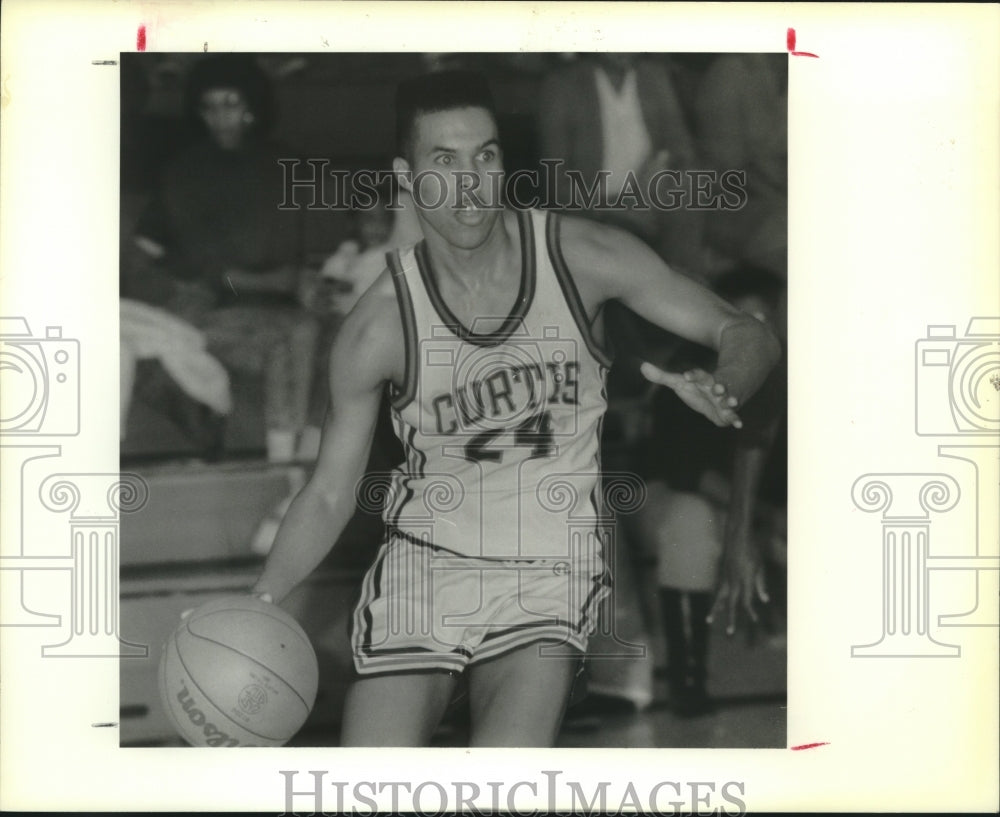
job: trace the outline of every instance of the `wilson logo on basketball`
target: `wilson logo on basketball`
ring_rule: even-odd
[[[193,725],[201,727],[205,736],[207,745],[212,747],[225,746],[235,747],[241,745],[239,740],[230,736],[208,721],[204,713],[195,706],[195,702],[183,681],[181,689],[177,696],[177,699]]]
[[[267,702],[267,693],[260,685],[252,684],[242,689],[238,697],[238,705],[246,714],[257,714]]]

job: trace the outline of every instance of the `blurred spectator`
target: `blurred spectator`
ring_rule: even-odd
[[[224,419],[231,411],[230,380],[223,366],[205,350],[205,335],[187,322],[162,309],[123,297],[120,301],[120,439],[126,440],[133,399],[138,396],[172,421],[209,460],[220,455],[221,435]],[[191,140],[179,119],[151,110],[149,71],[152,67],[146,55],[122,55],[121,139],[120,254],[122,271],[129,271],[138,251],[133,242],[136,223],[147,207],[156,182],[157,168],[162,166],[165,158]],[[127,275],[121,291],[128,293]]]
[[[188,116],[203,126],[203,139],[173,159],[165,169],[155,197],[136,228],[134,257],[123,283],[123,294],[164,308],[204,331],[208,350],[230,369],[263,374],[268,457],[275,462],[294,458],[296,442],[305,425],[318,332],[318,321],[299,305],[298,222],[296,211],[279,209],[284,190],[279,148],[266,140],[273,113],[269,81],[249,55],[216,55],[194,64],[185,93]]]
[[[723,539],[723,552],[714,615],[724,616],[727,632],[733,632],[738,616],[747,616],[754,622],[758,621],[757,602],[771,600],[766,609],[772,631],[785,613],[787,493],[787,292],[783,281],[767,271],[742,269],[719,279],[716,289],[720,295],[773,328],[785,349],[780,361],[754,398],[741,411],[745,429],[735,436],[731,480]]]
[[[754,264],[785,278],[787,268],[787,54],[727,54],[716,58],[703,77],[695,104],[695,124],[699,147],[710,169],[746,171],[747,204],[738,211],[711,211],[706,224],[706,239],[715,252],[735,264]]]
[[[386,190],[382,191],[373,207],[355,211],[356,237],[344,241],[323,265],[319,276],[331,285],[330,308],[336,315],[345,316],[386,267],[386,252],[415,242],[423,238],[411,196],[407,191],[400,189],[393,194]],[[398,208],[393,203],[394,198]]]
[[[586,186],[595,185],[601,171],[608,171],[608,199],[613,202],[622,191],[629,173],[633,173],[644,195],[651,176],[661,170],[688,170],[695,165],[695,146],[666,63],[643,54],[601,53],[582,57],[566,67],[558,68],[544,81],[540,91],[539,121],[542,159],[564,161],[557,175],[559,197],[569,203],[572,189],[566,170],[579,171]],[[603,207],[589,210],[592,217],[625,227],[649,243],[669,263],[690,272],[698,268],[701,214],[683,208],[667,210],[630,204],[624,211]],[[666,177],[658,184],[661,200],[669,201],[668,191],[676,188]],[[574,207],[582,205],[579,195],[571,200]]]
[[[344,241],[323,263],[320,269],[308,273],[302,287],[300,298],[322,321],[321,340],[315,363],[315,380],[317,384],[326,382],[330,348],[342,321],[387,265],[386,252],[418,241],[422,236],[410,194],[402,190],[390,190],[387,184],[381,189],[373,207],[354,211],[355,236]],[[328,399],[327,390],[318,387],[313,390],[309,408],[309,417],[318,419],[307,426],[300,438],[297,455],[299,459],[314,459],[318,453],[321,436],[319,425],[326,411]]]
[[[204,334],[191,325],[163,310],[124,297],[120,302],[120,438],[124,441],[140,361],[156,361],[161,368],[146,371],[141,386],[143,396],[150,398],[183,430],[193,436],[207,458],[214,459],[221,453],[218,447],[222,441],[215,435],[221,430],[221,421],[232,411],[229,375],[216,359],[205,351],[206,342]]]
[[[708,615],[724,618],[727,632],[733,632],[739,614],[758,620],[759,603],[769,600],[767,570],[772,570],[772,585],[781,590],[783,554],[770,546],[783,532],[785,481],[783,448],[778,444],[786,411],[787,369],[782,361],[754,397],[740,411],[743,429],[719,429],[694,413],[668,389],[659,389],[653,400],[651,437],[647,441],[638,467],[647,482],[648,497],[644,508],[630,520],[630,529],[644,553],[657,561],[658,601],[666,647],[667,673],[671,702],[678,714],[692,717],[712,710],[707,691],[709,631]],[[769,272],[743,268],[718,279],[717,292],[738,307],[770,323],[783,338],[781,311],[784,283]],[[715,353],[698,346],[665,344],[661,346],[668,370],[713,369]]]

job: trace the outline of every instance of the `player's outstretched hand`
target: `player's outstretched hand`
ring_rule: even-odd
[[[709,624],[713,624],[717,614],[724,614],[727,635],[733,635],[736,629],[737,617],[741,611],[755,624],[758,619],[755,605],[757,601],[765,604],[769,602],[762,562],[755,546],[740,534],[730,534],[738,537],[739,541],[727,542],[720,567],[719,583],[712,608],[707,619]]]
[[[648,362],[643,362],[639,370],[647,380],[670,388],[691,408],[705,416],[717,426],[741,428],[743,423],[735,410],[738,404],[737,397],[728,394],[724,384],[717,382],[712,375],[701,369],[695,369],[680,373],[669,372],[659,368]]]

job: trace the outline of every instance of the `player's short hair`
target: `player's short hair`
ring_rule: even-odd
[[[467,107],[485,108],[496,121],[497,116],[493,97],[485,76],[480,72],[465,70],[450,70],[421,75],[401,82],[397,88],[395,101],[396,119],[396,148],[398,156],[408,157],[411,149],[414,125],[418,116],[428,113],[432,113]]]
[[[201,123],[199,110],[203,93],[218,89],[233,89],[240,92],[254,116],[254,130],[262,134],[267,132],[273,123],[274,115],[274,100],[270,80],[253,57],[248,54],[231,53],[213,55],[196,62],[189,73],[185,90],[185,107],[188,117],[196,124]]]

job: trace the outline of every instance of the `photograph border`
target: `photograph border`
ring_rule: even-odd
[[[851,650],[877,642],[883,610],[908,610],[885,599],[894,567],[886,533],[908,523],[911,542],[924,530],[923,558],[944,560],[911,575],[926,583],[927,634],[937,637],[945,624],[993,588],[997,555],[996,499],[981,489],[993,479],[978,459],[972,469],[941,449],[962,445],[952,437],[929,437],[913,424],[927,396],[914,369],[914,347],[932,326],[966,327],[1000,299],[998,99],[1000,95],[1000,11],[994,6],[714,4],[463,4],[12,2],[3,4],[0,143],[4,316],[24,319],[33,342],[79,344],[78,434],[70,421],[32,438],[0,438],[3,475],[2,553],[2,597],[0,716],[8,749],[0,758],[0,805],[7,809],[314,810],[307,777],[361,787],[377,806],[387,807],[396,789],[377,791],[376,780],[411,784],[476,782],[489,808],[489,782],[502,777],[505,803],[523,812],[569,805],[565,788],[553,800],[549,780],[609,781],[609,805],[650,810],[650,791],[676,782],[685,802],[653,809],[695,810],[709,793],[724,810],[996,810],[998,803],[998,650],[995,618],[949,630],[937,641],[962,648],[947,662],[911,650],[859,661]],[[59,644],[51,618],[73,621],[72,552],[84,521],[117,547],[117,516],[142,498],[142,487],[118,485],[117,347],[118,59],[123,51],[316,51],[392,43],[392,50],[453,51],[457,31],[466,50],[487,50],[758,51],[789,52],[789,265],[790,319],[789,652],[788,748],[784,750],[418,750],[256,749],[235,755],[171,749],[120,750],[116,737],[118,661],[92,646],[70,664],[44,651]],[[869,475],[892,475],[888,495],[863,484]]]

